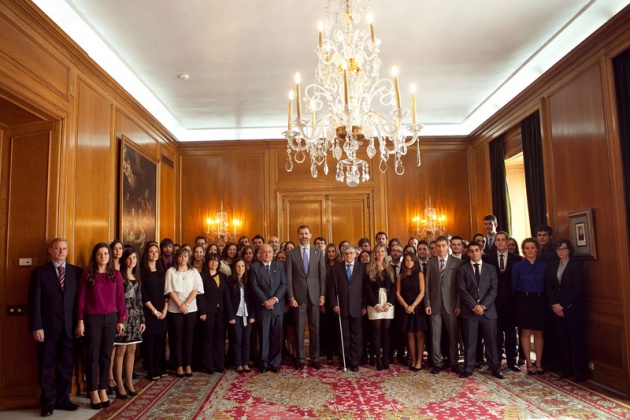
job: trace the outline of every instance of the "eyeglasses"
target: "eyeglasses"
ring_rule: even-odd
[[[561,247],[557,248],[557,251],[568,251],[568,248],[566,247]]]

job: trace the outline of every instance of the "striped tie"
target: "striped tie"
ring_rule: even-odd
[[[63,267],[63,266],[60,265],[58,268],[59,274],[59,283],[62,290],[64,290],[65,284],[65,271]]]

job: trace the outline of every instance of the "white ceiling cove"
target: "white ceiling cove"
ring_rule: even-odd
[[[106,0],[34,0],[36,4],[82,47],[90,56],[135,97],[181,141],[256,139],[278,139],[286,128],[287,93],[293,86],[293,73],[300,71],[305,85],[313,81],[316,62],[317,22],[324,19],[325,0]],[[372,0],[376,36],[381,40],[382,77],[387,77],[390,67],[398,66],[404,107],[410,106],[404,87],[417,83],[418,121],[425,124],[424,135],[467,135],[630,2],[625,0]],[[180,80],[180,74],[189,74],[189,80]]]

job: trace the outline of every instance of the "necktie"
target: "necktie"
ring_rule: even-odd
[[[270,270],[270,265],[268,264],[266,264],[265,267],[268,274],[269,274]]]
[[[500,259],[499,264],[500,271],[504,271],[505,269],[504,260],[504,256],[503,254],[499,254]]]
[[[478,285],[480,281],[480,277],[479,266],[481,264],[476,263],[472,265],[474,265],[474,273],[477,283]]]
[[[445,261],[444,259],[440,259],[440,270],[441,272],[444,271],[445,267]]]
[[[487,247],[488,249],[492,248],[492,246],[494,238],[492,236],[488,236],[487,243]]]
[[[60,265],[58,268],[59,273],[59,283],[62,290],[64,290],[65,284],[65,271],[64,267]]]
[[[426,271],[427,263],[422,263],[422,272],[426,274]]]
[[[309,262],[308,258],[307,249],[305,246],[303,249],[303,254],[304,270],[306,274],[308,274],[308,270]]]
[[[346,272],[348,280],[350,281],[352,274],[352,264],[347,264]]]
[[[399,273],[398,272],[398,267],[400,267],[396,264],[394,264],[393,267],[396,278],[397,277]]]

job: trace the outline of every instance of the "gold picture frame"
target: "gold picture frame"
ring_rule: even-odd
[[[597,259],[593,215],[593,210],[590,208],[569,212],[568,214],[570,225],[571,240],[574,248],[573,257],[584,259]]]
[[[120,240],[126,245],[132,245],[141,254],[146,244],[151,241],[156,241],[157,235],[158,207],[158,159],[146,152],[126,136],[122,134],[120,153],[120,204],[119,208],[120,214]]]

